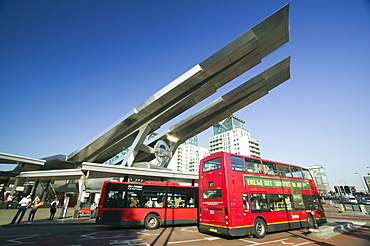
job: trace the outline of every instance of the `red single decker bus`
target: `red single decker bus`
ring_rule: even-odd
[[[185,224],[196,224],[198,219],[198,188],[193,186],[182,186],[177,183],[172,182],[152,181],[146,181],[142,183],[116,182],[114,181],[105,181],[102,186],[101,197],[99,202],[96,223],[100,224],[104,224],[128,226],[144,226],[148,229],[155,229],[162,225],[166,226],[170,225]]]
[[[199,170],[199,231],[209,233],[231,236],[245,236],[251,234],[258,238],[263,238],[268,232],[306,227],[315,227],[319,224],[325,223],[326,219],[315,183],[308,169],[297,166],[222,152],[207,157],[201,160]]]

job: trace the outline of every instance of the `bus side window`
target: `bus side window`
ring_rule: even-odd
[[[277,168],[276,169],[276,164],[271,162],[268,162],[264,161],[263,164],[265,172],[265,174],[270,175],[276,175],[277,177],[278,173]]]
[[[247,171],[251,173],[257,173],[261,174],[263,173],[262,166],[259,160],[249,159],[247,158],[245,159]]]
[[[252,211],[257,210],[267,210],[268,208],[267,203],[268,205],[267,195],[265,194],[251,194],[251,197]]]
[[[249,207],[248,194],[242,194],[242,198],[244,210],[249,210]]]
[[[310,172],[308,169],[302,168],[302,172],[304,176],[305,179],[312,179]]]
[[[234,156],[230,156],[231,166],[233,171],[240,171],[244,172],[245,170],[244,162],[242,157]]]
[[[194,208],[198,206],[196,206],[197,202],[198,189],[191,188],[187,188],[185,192],[185,200],[186,202],[185,207],[190,208]]]
[[[278,164],[279,174],[279,176],[286,177],[292,177],[291,173],[290,172],[290,167],[287,165],[282,164]]]
[[[269,194],[268,197],[269,203],[269,207],[271,211],[285,211],[286,209],[286,205],[284,200],[284,196],[279,194]]]
[[[167,203],[169,208],[184,208],[185,206],[185,194],[179,193],[168,193],[168,197]]]
[[[189,200],[188,205],[187,207],[194,208],[195,206],[195,202],[193,197],[192,196]]]
[[[135,207],[140,207],[140,202],[138,198],[136,193],[134,192],[128,192],[127,197],[127,207],[131,207],[131,208],[133,207],[137,208]]]
[[[117,200],[117,207],[122,208],[124,207],[124,199],[123,199],[125,195],[125,191],[121,191],[123,192],[118,193]]]
[[[107,208],[123,208],[124,206],[124,202],[123,198],[125,194],[125,191],[119,190],[117,189],[113,190],[114,189],[110,190],[106,193],[106,197],[104,201],[104,205],[103,206]]]
[[[294,178],[303,178],[303,175],[300,167],[291,166],[291,171],[293,175]]]

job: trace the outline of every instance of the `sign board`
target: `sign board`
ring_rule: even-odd
[[[66,217],[66,213],[68,208],[69,201],[69,197],[65,197],[62,208],[62,211],[61,211],[59,219],[65,218]]]

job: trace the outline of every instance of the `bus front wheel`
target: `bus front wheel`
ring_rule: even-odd
[[[254,236],[257,238],[264,238],[267,232],[267,226],[264,220],[260,219],[262,218],[258,218],[255,220],[254,227]]]
[[[144,225],[146,229],[151,230],[157,229],[158,228],[160,224],[159,217],[157,215],[153,214],[148,214],[150,215],[147,215],[144,221]]]

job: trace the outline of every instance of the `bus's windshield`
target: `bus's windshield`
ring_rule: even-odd
[[[215,170],[220,169],[221,165],[221,161],[220,157],[217,157],[217,158],[210,160],[204,162],[203,165],[203,172],[207,172]]]

